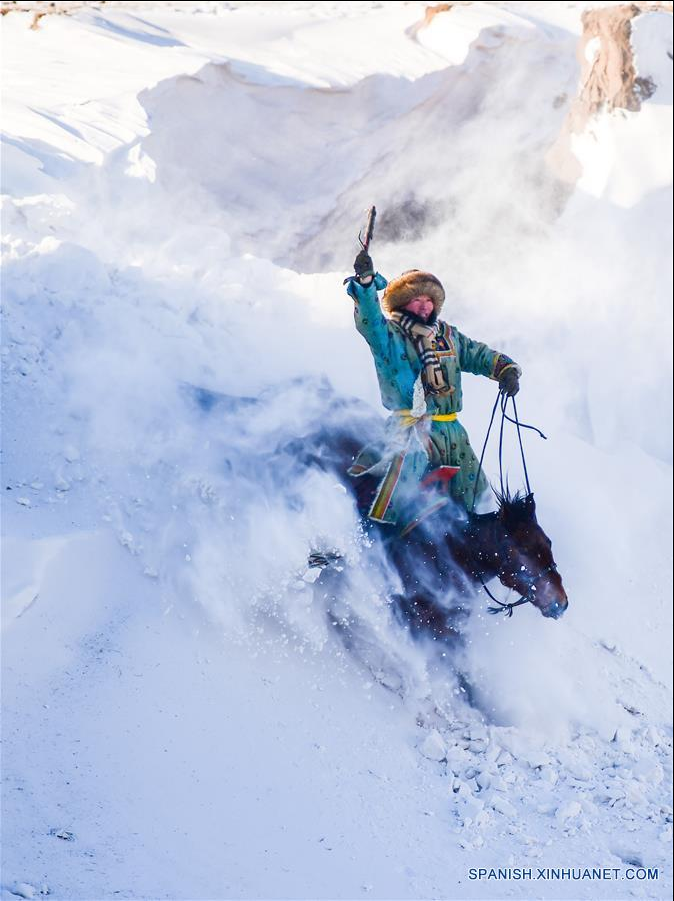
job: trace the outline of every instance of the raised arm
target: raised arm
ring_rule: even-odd
[[[360,253],[354,265],[356,273],[354,277],[347,280],[347,293],[354,299],[354,318],[357,330],[364,336],[374,354],[379,357],[388,356],[391,334],[390,327],[380,308],[377,292],[383,290],[387,284],[387,280],[378,273],[374,272],[370,258]]]

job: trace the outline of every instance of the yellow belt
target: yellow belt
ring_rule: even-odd
[[[414,416],[411,410],[408,409],[396,410],[395,413],[400,419],[400,423],[404,428],[408,428],[425,419],[429,419],[433,421],[442,422],[447,422],[456,421],[458,417],[458,413],[440,414],[423,414],[420,416]]]

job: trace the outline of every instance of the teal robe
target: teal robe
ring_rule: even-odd
[[[456,327],[439,320],[439,334],[434,347],[450,391],[442,395],[424,394],[420,377],[422,368],[415,346],[394,321],[386,317],[380,308],[377,291],[386,288],[386,281],[378,272],[369,286],[362,286],[354,280],[348,283],[347,291],[353,299],[356,328],[367,341],[373,356],[383,405],[393,413],[387,420],[384,443],[363,448],[349,471],[356,478],[366,474],[379,477],[379,487],[369,515],[376,521],[405,525],[436,509],[439,503],[437,495],[421,488],[420,482],[429,472],[443,466],[458,467],[458,473],[444,485],[450,496],[463,507],[470,509],[489,486],[469,441],[468,435],[458,419],[439,421],[429,418],[435,415],[448,416],[462,411],[461,372],[467,372],[497,380],[506,367],[517,366],[510,358],[464,335]],[[410,425],[410,421],[424,413],[429,414]]]

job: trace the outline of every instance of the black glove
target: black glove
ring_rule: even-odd
[[[504,371],[499,379],[499,389],[506,397],[513,397],[519,392],[519,375],[517,369],[512,366]]]
[[[372,278],[375,273],[372,260],[367,251],[361,250],[358,254],[354,262],[354,270],[358,281],[362,283],[363,278],[364,279]]]

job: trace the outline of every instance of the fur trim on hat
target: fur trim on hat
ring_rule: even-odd
[[[389,282],[382,298],[381,305],[384,312],[389,315],[394,311],[402,308],[415,297],[422,295],[428,295],[432,300],[436,317],[442,307],[445,298],[445,294],[442,284],[435,276],[428,272],[419,270],[409,270]]]

